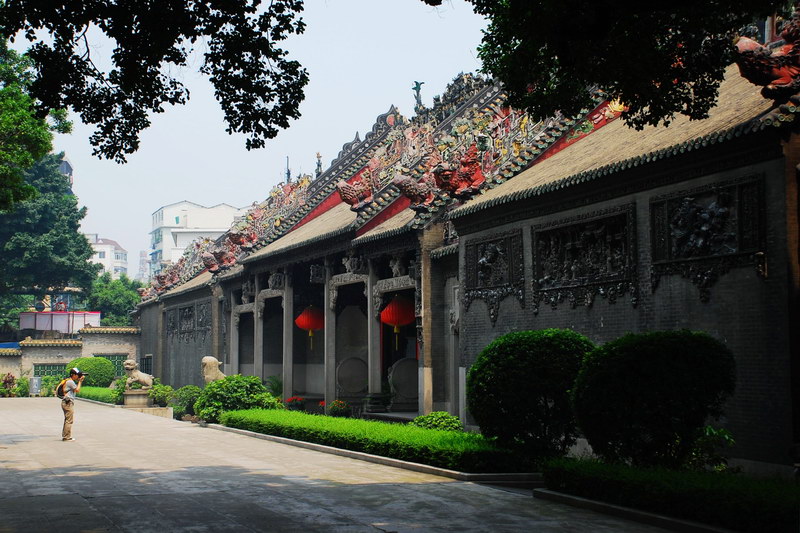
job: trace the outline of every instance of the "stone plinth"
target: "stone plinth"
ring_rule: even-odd
[[[124,403],[124,407],[129,408],[145,408],[152,407],[152,400],[149,396],[149,390],[136,389],[138,390],[127,390],[123,392]]]
[[[148,408],[144,407],[126,407],[126,408],[132,411],[139,412],[155,416],[171,419],[173,418],[173,407],[152,407]]]

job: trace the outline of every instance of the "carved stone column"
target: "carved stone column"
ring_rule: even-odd
[[[324,333],[324,387],[326,407],[336,398],[336,385],[335,381],[336,359],[336,339],[335,335],[336,331],[336,324],[335,301],[331,304],[336,295],[336,288],[331,289],[332,266],[326,262],[325,275],[324,298],[324,312],[325,316]]]
[[[230,335],[229,358],[230,362],[225,373],[228,375],[239,374],[239,315],[236,311],[237,305],[233,291],[231,291],[230,297],[232,313],[231,314]]]
[[[373,260],[369,262],[369,269],[366,294],[368,295],[367,330],[368,364],[368,390],[366,411],[371,412],[386,412],[386,407],[382,397],[381,382],[381,356],[380,333],[381,324],[377,313],[378,309],[374,309],[375,301],[373,296],[378,278]]]
[[[282,369],[283,391],[284,400],[294,395],[293,368],[294,308],[293,285],[288,275],[285,280],[283,300],[283,357]]]
[[[264,344],[263,333],[263,324],[264,316],[263,309],[259,309],[258,304],[257,297],[263,287],[260,287],[259,276],[255,275],[254,293],[256,296],[256,302],[253,316],[254,316],[253,324],[254,330],[253,334],[254,350],[254,375],[263,381],[264,375],[263,369],[264,357],[263,348]]]

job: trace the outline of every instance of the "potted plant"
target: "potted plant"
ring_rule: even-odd
[[[305,398],[297,396],[292,396],[294,397],[286,398],[285,405],[288,410],[292,410],[303,411],[305,410]]]

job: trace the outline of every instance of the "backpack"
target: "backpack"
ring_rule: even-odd
[[[55,395],[60,399],[64,399],[65,395],[65,387],[66,383],[69,379],[70,378],[66,378],[61,380],[61,381],[58,385],[55,390]]]

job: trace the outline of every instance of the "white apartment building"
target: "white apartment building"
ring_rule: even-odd
[[[103,272],[111,272],[113,279],[118,279],[122,273],[128,275],[128,268],[127,251],[123,248],[114,240],[99,237],[99,234],[85,234],[93,249],[94,253],[90,261],[101,264],[103,268]]]
[[[152,216],[152,222],[150,260],[151,275],[157,274],[167,265],[179,260],[187,246],[197,239],[205,237],[215,239],[227,231],[232,225],[236,217],[244,216],[248,208],[239,208],[223,203],[207,207],[186,200],[164,206],[155,211]]]

